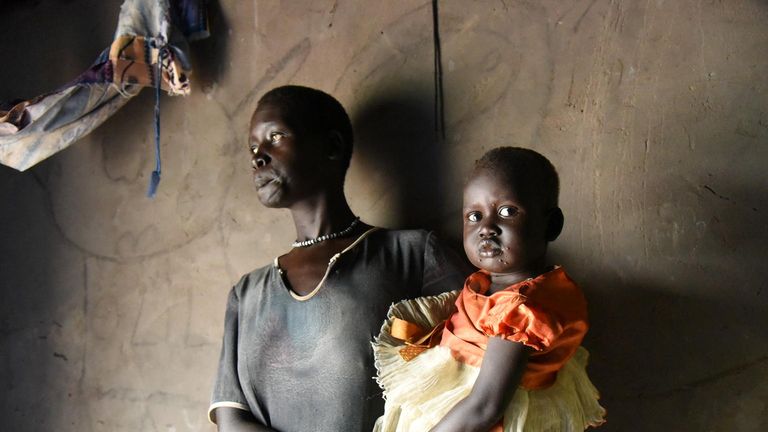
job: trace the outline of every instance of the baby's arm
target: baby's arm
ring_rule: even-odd
[[[490,337],[479,374],[470,394],[451,409],[446,415],[430,432],[472,431],[486,432],[502,418],[505,409],[512,398],[518,386],[527,361],[529,348],[520,343],[511,341],[498,337]]]
[[[276,432],[275,430],[262,425],[258,423],[250,412],[236,408],[224,407],[216,408],[217,423],[219,432]]]

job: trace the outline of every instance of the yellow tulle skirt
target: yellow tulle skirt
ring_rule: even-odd
[[[373,344],[378,383],[383,389],[386,402],[384,415],[378,419],[374,428],[374,432],[427,432],[442,419],[453,406],[469,394],[479,373],[479,368],[456,361],[448,348],[440,346],[429,349],[407,362],[400,356],[399,351],[404,344],[390,335],[392,317],[401,318],[426,328],[431,328],[448,318],[453,311],[453,307],[458,291],[403,301],[392,306],[378,336]],[[508,432],[580,432],[590,426],[598,426],[604,422],[605,410],[598,402],[599,394],[585,372],[589,353],[580,346],[575,354],[558,373],[556,382],[548,388],[539,390],[529,390],[519,387],[503,415],[503,431]]]

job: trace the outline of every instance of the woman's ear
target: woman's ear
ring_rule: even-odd
[[[561,209],[558,207],[549,210],[547,217],[547,221],[546,240],[550,242],[554,241],[560,234],[564,225],[564,216]]]
[[[327,142],[328,143],[327,152],[329,159],[334,160],[341,160],[345,153],[346,148],[345,147],[346,145],[342,136],[339,132],[335,130],[330,130]]]

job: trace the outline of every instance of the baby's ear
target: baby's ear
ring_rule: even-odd
[[[560,234],[562,230],[564,223],[564,216],[561,209],[558,207],[549,210],[547,217],[547,221],[546,240],[550,242],[554,241]]]
[[[345,149],[346,144],[340,132],[332,129],[329,133],[327,143],[327,154],[330,160],[341,160],[345,153],[346,147]]]

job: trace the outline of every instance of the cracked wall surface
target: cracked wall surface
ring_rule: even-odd
[[[460,191],[464,174],[485,150],[502,145],[530,146],[548,156],[560,171],[566,227],[550,252],[582,284],[590,302],[592,327],[584,343],[591,353],[590,372],[609,414],[605,431],[768,431],[768,268],[766,260],[768,193],[768,3],[761,0],[709,0],[439,1],[446,137],[441,143],[435,130],[432,10],[430,1],[218,1],[212,5],[213,37],[192,45],[193,90],[189,98],[162,97],[163,180],[154,201],[144,195],[153,166],[152,95],[147,90],[87,137],[23,174],[0,166],[0,372],[3,431],[213,431],[205,416],[218,354],[227,292],[240,275],[287,251],[294,234],[287,212],[261,208],[250,183],[246,140],[248,119],[258,97],[272,86],[291,83],[315,86],[336,95],[350,111],[358,138],[346,189],[353,209],[367,222],[390,227],[430,227],[455,244],[460,230]],[[0,18],[5,64],[0,70],[0,100],[30,97],[56,88],[81,72],[111,42],[120,2],[91,0],[8,2]]]

